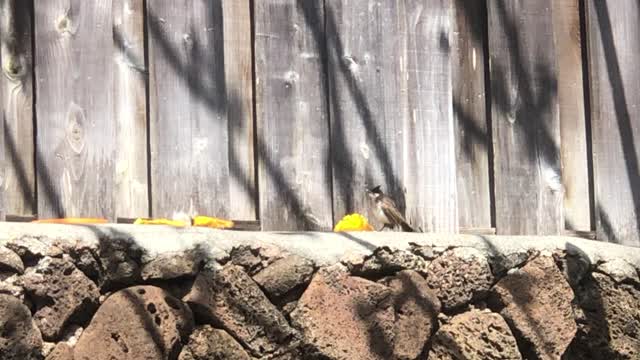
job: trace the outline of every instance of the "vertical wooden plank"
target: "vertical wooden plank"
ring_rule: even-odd
[[[453,2],[449,0],[412,0],[406,2],[405,17],[406,21],[407,45],[406,77],[408,78],[408,117],[405,123],[404,176],[407,183],[407,220],[426,231],[449,232],[458,232],[458,219],[454,125],[452,110],[451,59],[451,44],[453,8]]]
[[[226,99],[222,10],[221,0],[204,0],[188,1],[156,0],[147,2],[148,10],[149,57],[150,127],[152,212],[154,216],[171,216],[174,211],[182,211],[192,215],[199,213],[216,216],[227,216],[229,212],[229,173],[227,103]]]
[[[352,212],[366,213],[368,220],[374,221],[373,211],[364,189],[378,185],[393,198],[401,209],[405,208],[404,190],[405,184],[401,177],[403,142],[401,137],[406,116],[406,107],[402,101],[406,101],[406,80],[401,72],[401,61],[406,58],[406,43],[397,2],[327,0],[326,7],[329,89],[331,116],[331,145],[333,172],[333,204],[335,221]]]
[[[366,212],[372,218],[370,208],[364,192],[366,186],[382,185],[383,189],[394,198],[412,224],[427,231],[457,231],[457,204],[455,178],[455,160],[451,96],[450,43],[452,1],[446,0],[417,0],[394,2],[329,0],[327,4],[327,22],[329,57],[332,145],[334,184],[334,207],[336,219],[351,211]]]
[[[144,50],[144,4],[142,0],[113,0],[113,37],[116,49],[115,62],[115,75],[113,91],[116,121],[117,157],[115,166],[116,176],[116,213],[118,217],[144,217],[149,215],[147,150],[146,69]]]
[[[36,90],[37,139],[36,152],[38,187],[38,211],[40,217],[63,216],[115,217],[114,174],[116,127],[114,119],[112,90],[113,70],[112,6],[111,0],[84,1],[80,0],[51,0],[37,3],[35,7],[35,37],[37,48],[35,63],[37,85]]]
[[[256,209],[257,197],[255,186],[254,142],[253,103],[253,66],[251,24],[251,2],[247,0],[223,0],[224,47],[225,74],[228,105],[229,139],[230,199],[230,214],[232,219],[240,219],[255,220],[257,215]]]
[[[256,81],[257,147],[259,158],[260,220],[265,230],[328,230],[332,227],[331,184],[331,169],[330,165],[326,92],[324,11],[322,1],[308,0],[263,0],[254,2]]]
[[[560,164],[560,127],[559,122],[556,60],[553,33],[552,0],[527,1],[523,0],[488,0],[488,13],[492,108],[492,129],[494,148],[496,226],[498,234],[559,234],[564,228],[562,199],[563,195]]]
[[[453,111],[456,139],[456,170],[459,222],[460,228],[492,228],[491,220],[489,166],[490,143],[487,125],[485,87],[485,54],[486,0],[475,1],[455,0],[455,19],[452,25],[452,81]]]
[[[4,145],[1,149],[5,156],[3,169],[4,173],[2,187],[5,193],[5,209],[7,214],[20,215],[32,215],[36,212],[35,195],[35,182],[33,110],[32,40],[30,1],[22,0],[5,0],[0,3],[0,26],[2,69],[3,75],[1,80],[3,112],[2,120],[5,131],[3,138]]]
[[[596,230],[598,239],[633,246],[640,246],[640,168],[638,144],[640,137],[640,90],[640,73],[637,66],[640,53],[640,42],[637,37],[640,32],[640,4],[634,0],[591,0],[587,2],[587,22],[588,54],[591,96],[591,115],[595,197],[596,203]]]
[[[7,168],[5,160],[5,132],[4,121],[0,121],[0,184],[0,221],[5,221],[6,217],[5,206],[5,198],[6,168]],[[2,89],[0,89],[0,94],[2,94]],[[5,110],[2,108],[3,112]]]
[[[564,189],[564,205],[565,227],[570,230],[589,231],[591,227],[591,208],[589,192],[589,171],[584,96],[579,0],[574,0],[553,1],[553,24],[557,58],[558,94],[561,137],[561,148],[562,178]]]

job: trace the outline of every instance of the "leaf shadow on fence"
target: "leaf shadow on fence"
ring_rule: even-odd
[[[384,191],[393,197],[402,213],[405,207],[405,197],[402,188],[402,182],[394,170],[394,165],[388,148],[383,139],[383,135],[374,120],[381,115],[373,113],[370,101],[349,67],[349,63],[343,58],[346,53],[333,8],[324,4],[324,19],[320,19],[318,13],[310,11],[304,4],[307,0],[297,0],[298,6],[302,11],[305,21],[310,26],[317,47],[324,50],[324,69],[327,76],[327,86],[328,104],[330,117],[331,161],[334,183],[334,197],[339,197],[347,212],[363,210],[357,208],[357,199],[364,197],[364,188],[360,189],[353,187],[361,184],[352,184],[356,171],[353,167],[356,162],[350,149],[345,126],[345,122],[340,109],[340,93],[346,93],[357,109],[357,117],[365,131],[366,143],[372,145],[376,163],[381,167],[384,184],[373,184],[371,174],[367,172],[366,185],[370,187],[377,185],[382,185]],[[338,89],[340,78],[344,80],[346,91],[342,92]]]
[[[552,97],[557,96],[557,82],[552,70],[538,67],[536,75],[541,76],[549,87],[542,87],[542,93],[536,94],[528,74],[524,67],[524,58],[516,38],[519,30],[514,21],[509,18],[506,12],[504,1],[497,1],[497,8],[499,17],[511,49],[511,56],[509,60],[514,67],[519,79],[525,80],[518,88],[522,93],[517,96],[530,98],[523,108],[527,112],[539,113],[545,107],[550,106]],[[538,135],[539,145],[532,138],[526,143],[530,161],[535,161],[538,145],[546,149],[540,154],[549,162],[559,162],[560,149],[551,137],[550,133],[544,129],[544,124],[533,122],[529,123],[516,120],[516,124],[520,126],[519,130],[529,134],[533,133]],[[493,66],[490,73],[491,81],[490,93],[492,98],[496,97],[506,99],[507,91],[509,87],[508,78],[501,67]],[[603,302],[599,293],[594,291],[593,303],[599,310],[591,314],[589,320],[602,326],[606,326],[606,319],[602,317]],[[595,210],[602,220],[601,226],[606,230],[612,231],[612,225],[606,212],[601,206],[596,206]],[[566,253],[576,255],[575,259],[583,259],[587,258],[581,250],[573,245],[567,244]],[[490,106],[496,106],[498,110],[506,112],[512,110],[512,104],[501,102],[493,101]],[[567,254],[567,267],[577,266]],[[578,291],[577,286],[583,286],[584,281],[578,284],[571,284],[574,291]],[[489,248],[495,251],[490,241],[484,239]],[[572,344],[568,352],[574,351],[576,347],[581,345]],[[634,166],[629,166],[627,172],[634,173]],[[601,29],[601,31],[610,33],[610,29]],[[474,34],[480,40],[483,34]],[[608,347],[608,338],[603,339]],[[613,242],[620,242],[613,236]],[[625,151],[635,151],[632,149],[625,148]],[[596,265],[588,263],[591,268]],[[571,273],[574,269],[566,269]],[[610,62],[616,59],[609,59]],[[605,330],[605,334],[609,333]]]
[[[616,119],[618,127],[626,169],[626,175],[630,188],[635,211],[636,219],[635,229],[636,233],[640,233],[640,161],[637,154],[636,143],[634,136],[631,117],[620,64],[618,52],[614,42],[612,22],[606,1],[597,1],[589,1],[594,7],[594,11],[597,17],[598,31],[603,48],[610,90],[611,90]],[[601,207],[597,204],[597,217],[603,232],[607,237],[607,241],[619,243],[614,228],[605,224],[609,218]],[[637,10],[640,11],[640,6],[636,5]]]
[[[498,9],[509,37],[509,42],[514,50],[511,54],[510,60],[515,67],[515,73],[525,81],[520,85],[521,98],[525,98],[525,102],[518,105],[519,113],[537,114],[549,107],[557,86],[552,70],[539,67],[535,70],[545,86],[545,91],[541,93],[535,91],[529,79],[529,75],[523,66],[523,55],[513,34],[517,33],[517,26],[509,19],[502,2]],[[552,164],[559,159],[559,150],[548,131],[544,128],[544,124],[533,122],[517,122],[519,129],[528,135],[526,144],[530,160],[535,160],[539,154]],[[276,164],[268,162],[269,156],[264,156],[266,149],[261,139],[257,139],[257,151],[259,156],[263,156],[263,161],[267,161],[265,168],[269,176],[292,203],[292,207],[296,210],[296,216],[304,217],[304,208],[297,195],[292,193],[285,176]],[[492,76],[492,91],[496,92],[496,96],[507,99],[507,77],[503,69],[496,67]],[[357,88],[352,80],[350,90],[356,102],[363,111],[362,119],[366,124],[372,117],[364,93]],[[466,121],[468,128],[473,129],[469,133],[484,145],[489,146],[486,133],[479,129],[472,127],[473,121]],[[303,13],[310,24],[321,24],[316,13],[305,11],[304,0],[298,0],[298,4],[302,7]],[[376,151],[382,163],[391,163],[382,144]],[[316,33],[314,37],[321,49],[325,29],[311,28]],[[497,102],[493,104],[503,111],[511,111],[515,105],[504,102]],[[348,188],[347,177],[338,177],[336,186]],[[335,28],[335,21],[330,13],[326,13],[327,26]],[[380,138],[375,129],[367,124],[373,142]],[[340,132],[340,121],[334,120],[334,132]],[[339,42],[335,44],[327,44],[340,53],[341,46]],[[158,37],[158,33],[154,29],[154,24],[149,22],[152,36]],[[345,163],[332,163],[334,170],[343,168]],[[380,350],[385,353],[393,345],[387,344],[385,349]],[[349,76],[348,69],[341,68],[345,76]],[[236,171],[232,171],[233,176],[241,176]],[[305,225],[311,227],[313,224],[307,222]],[[468,115],[467,119],[471,120],[473,115]],[[171,51],[169,43],[166,51]],[[483,34],[476,34],[480,39]],[[339,142],[341,138],[333,138]],[[333,155],[332,162],[337,159]],[[336,89],[330,89],[334,94]],[[163,42],[162,37],[157,40]],[[384,165],[387,169],[391,167]],[[327,60],[325,55],[325,65]]]
[[[255,140],[255,149],[257,157],[263,162],[267,177],[271,180],[281,197],[291,209],[301,226],[301,230],[309,230],[318,229],[315,221],[306,214],[304,203],[294,191],[282,169],[268,152],[268,148],[258,134],[254,132]],[[149,35],[154,39],[176,74],[183,74],[189,65],[182,62],[177,55],[177,51],[169,41],[162,34],[161,26],[157,16],[149,10],[147,14]],[[230,175],[237,179],[247,193],[252,194],[256,193],[255,187],[251,186],[253,182],[249,179],[255,174],[248,174],[237,165],[239,156],[233,147],[229,147]],[[213,111],[217,111],[221,105],[212,100],[207,94],[200,78],[189,78],[187,83],[192,95],[201,100]],[[235,97],[241,96],[238,88],[227,92],[226,104],[239,104],[241,100]],[[243,123],[229,123],[229,128],[232,135],[242,129]],[[220,0],[211,2],[210,6],[221,6]],[[215,53],[220,56],[225,53],[222,47]],[[217,68],[212,70],[224,74],[224,68]],[[216,81],[225,82],[224,76],[216,77]],[[226,85],[220,84],[222,86],[226,89]]]
[[[36,146],[35,153],[36,174],[37,178],[36,185],[39,190],[39,195],[46,197],[47,203],[51,205],[52,216],[60,218],[65,217],[66,213],[59,194],[49,173],[47,164],[43,160],[43,156]],[[26,166],[18,157],[18,148],[16,140],[9,132],[4,131],[4,138],[6,151],[5,156],[8,155],[7,162],[5,166],[11,166],[14,170],[20,185],[21,198],[28,199],[33,209],[37,211],[37,204],[35,195],[28,186]],[[3,124],[6,129],[7,123],[7,119],[3,115]]]
[[[534,73],[530,74],[524,65],[526,56],[522,51],[517,36],[519,29],[514,20],[509,18],[503,1],[499,1],[496,8],[500,24],[503,28],[511,51],[508,60],[512,66],[515,74],[521,81],[515,103],[504,101],[494,101],[490,103],[500,111],[505,112],[517,111],[514,116],[519,117],[524,116],[531,121],[516,121],[516,130],[533,136],[526,137],[525,145],[528,157],[531,162],[537,161],[538,156],[550,164],[560,164],[560,149],[552,137],[545,124],[540,121],[539,115],[548,110],[557,94],[557,80],[553,70],[539,63],[534,69]],[[487,86],[492,99],[509,99],[509,82],[506,70],[499,66],[493,66],[491,74],[491,87]],[[477,127],[472,114],[458,114],[469,135],[476,141],[486,146],[490,145],[485,132]],[[590,321],[601,326],[607,326],[606,320],[603,316],[603,303],[600,294],[595,292],[593,302],[598,310],[586,316],[591,316]],[[604,209],[598,206],[596,210],[603,221],[602,226],[612,231],[610,222]],[[534,330],[538,336],[544,336],[544,328],[536,325],[532,317],[530,320]],[[581,251],[571,244],[567,244],[567,253],[584,255]],[[474,36],[478,41],[482,41],[483,35],[478,27],[474,27]],[[380,341],[375,328],[370,334],[370,342]],[[392,343],[388,343],[381,348],[381,354],[385,354],[393,347]],[[632,175],[637,172],[637,165],[629,165],[627,162],[628,172]],[[530,76],[534,76],[544,85],[540,88],[536,88]],[[625,146],[625,152],[635,152],[632,141],[630,145]],[[625,125],[625,119],[617,120],[622,122],[621,129],[629,129],[629,125]],[[574,344],[570,347],[569,352],[574,351],[579,344]],[[599,339],[605,341],[605,346],[609,347],[608,338]],[[601,29],[601,31],[610,33],[610,29]],[[461,4],[460,8],[465,9],[467,5]],[[459,107],[454,102],[454,110]],[[574,266],[568,261],[568,267]],[[614,237],[614,242],[620,242]],[[603,334],[609,334],[606,329]],[[472,12],[466,16],[473,16]],[[616,59],[609,59],[610,63]]]
[[[29,1],[11,0],[3,0],[0,4],[0,11],[2,11],[2,21],[0,25],[2,34],[2,48],[3,66],[2,71],[5,76],[2,84],[5,92],[11,92],[3,94],[3,98],[12,100],[4,104],[9,108],[18,109],[14,95],[27,94],[33,89],[32,82],[33,65],[31,43],[28,37],[33,22],[32,5]],[[21,127],[20,120],[7,119],[8,108],[2,111],[3,126],[0,126],[0,132],[4,133],[0,143],[0,151],[4,152],[0,157],[0,162],[5,168],[0,171],[1,182],[0,197],[0,217],[4,210],[10,211],[15,209],[3,208],[3,202],[7,200],[2,193],[7,191],[7,168],[14,170],[9,174],[15,174],[16,179],[12,179],[17,185],[19,196],[23,201],[24,211],[35,212],[37,207],[35,189],[34,168],[28,170],[20,157],[33,156],[33,153],[18,152],[16,141],[8,129],[10,124],[18,128],[18,134]],[[23,149],[33,150],[33,143]],[[10,194],[14,197],[18,194]]]
[[[4,166],[8,166],[14,169],[20,189],[21,197],[27,200],[27,204],[30,208],[35,210],[36,208],[35,194],[30,187],[27,177],[27,172],[24,164],[19,157],[16,141],[10,132],[6,130],[8,127],[6,116],[4,113],[2,120],[5,131],[4,132],[4,142],[6,151],[4,153]]]

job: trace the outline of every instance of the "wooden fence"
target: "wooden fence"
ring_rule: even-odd
[[[560,234],[567,230],[595,232],[600,240],[640,246],[640,163],[636,140],[640,134],[640,4],[635,0],[251,0],[0,0],[3,122],[0,126],[4,165],[0,169],[0,215],[135,217],[169,215],[176,210],[241,219],[259,219],[264,230],[328,230],[344,214],[355,211],[368,213],[364,187],[379,184],[395,198],[411,222],[425,231],[455,232],[490,228],[501,234]]]

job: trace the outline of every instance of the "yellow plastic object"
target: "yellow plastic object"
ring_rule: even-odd
[[[367,220],[363,215],[356,213],[344,216],[334,227],[334,232],[360,231],[374,231],[373,227],[369,224]]]
[[[35,220],[31,223],[50,224],[106,224],[108,221],[102,218],[55,218],[53,219],[45,219]]]
[[[193,226],[203,227],[207,227],[221,229],[225,229],[234,227],[234,221],[228,220],[213,217],[203,216],[196,216],[193,220]]]
[[[177,227],[184,227],[188,225],[183,221],[171,220],[162,218],[158,219],[148,219],[138,218],[134,223],[134,224],[139,225],[167,225]]]

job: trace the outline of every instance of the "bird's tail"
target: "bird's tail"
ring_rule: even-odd
[[[401,227],[404,232],[417,232],[414,228],[405,221],[401,221],[400,224]]]

